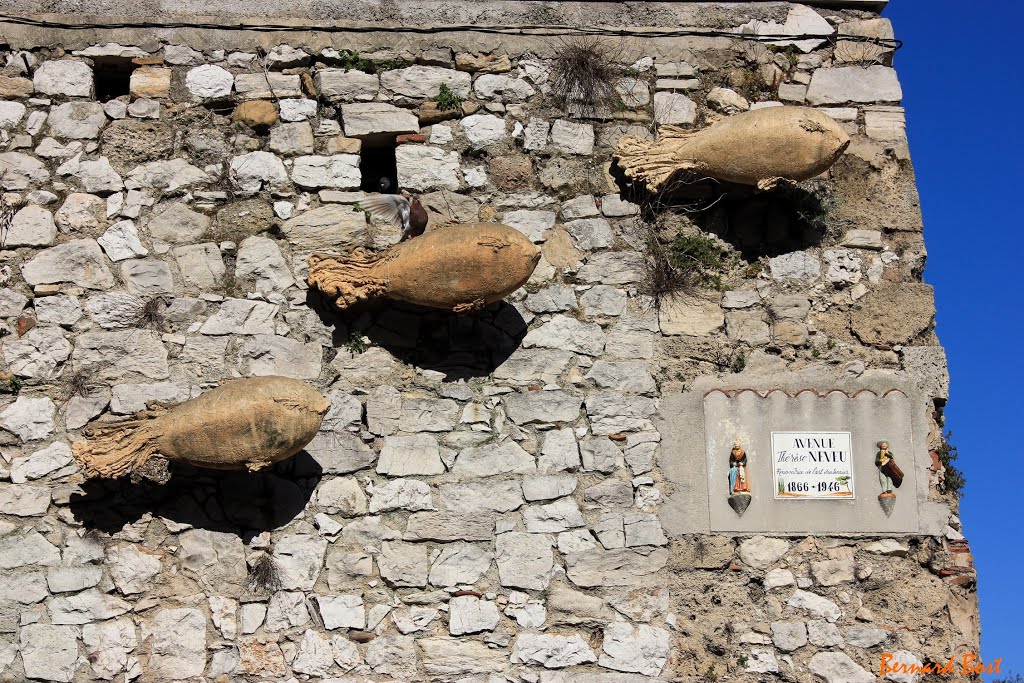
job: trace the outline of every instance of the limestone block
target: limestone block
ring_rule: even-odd
[[[899,102],[902,98],[902,91],[895,70],[889,67],[877,65],[867,67],[851,66],[821,68],[814,71],[807,93],[807,101],[813,105],[843,104],[848,102],[863,103],[886,102]]]
[[[80,180],[85,191],[91,193],[107,194],[113,192],[118,192],[123,189],[124,183],[121,176],[115,170],[105,156],[98,159],[82,161],[73,175]]]
[[[945,353],[941,346],[905,346],[901,352],[904,369],[916,377],[919,383],[930,397],[938,399],[949,399],[949,376]]]
[[[368,74],[362,71],[330,68],[317,70],[314,80],[317,90],[322,96],[346,102],[359,101],[372,101],[376,96],[380,86],[379,77],[375,74]]]
[[[552,317],[551,321],[530,331],[522,342],[525,348],[538,347],[558,349],[594,356],[600,355],[604,348],[605,342],[605,336],[599,324],[593,323],[585,323],[564,315],[557,315]]]
[[[106,564],[112,580],[120,592],[125,595],[141,593],[150,589],[152,580],[161,572],[161,564],[160,555],[142,550],[134,545],[119,545],[107,550]]]
[[[310,124],[304,121],[299,122],[282,124],[273,128],[270,133],[269,149],[276,153],[288,156],[303,154],[311,154],[314,149],[314,138]]]
[[[166,678],[201,676],[206,669],[206,649],[207,645],[206,620],[201,610],[192,608],[160,609],[151,620],[142,623],[142,638],[150,643],[149,667],[152,674]]]
[[[415,114],[407,110],[385,103],[359,103],[341,105],[345,136],[349,137],[362,138],[375,135],[388,134],[419,133],[419,123]]]
[[[130,77],[130,92],[133,97],[142,98],[168,98],[171,82],[172,69],[150,66],[143,66],[133,70]]]
[[[282,538],[275,543],[273,557],[281,572],[281,587],[286,590],[299,590],[308,591],[312,590],[321,569],[328,541],[305,534],[292,534]]]
[[[498,624],[500,616],[495,602],[468,595],[453,597],[449,602],[449,634],[454,635],[464,635],[493,630]]]
[[[918,283],[884,284],[875,288],[858,301],[858,306],[851,313],[851,329],[858,339],[867,344],[906,344],[932,326],[935,313],[933,290],[929,285]]]
[[[257,291],[282,291],[293,285],[294,281],[287,262],[282,255],[276,241],[266,237],[252,236],[242,241],[237,252],[235,276],[243,280],[253,280]]]
[[[399,186],[412,191],[426,192],[439,189],[455,191],[462,186],[462,174],[459,152],[447,151],[433,146],[408,144],[399,146],[396,152],[396,163]]]
[[[655,677],[660,674],[668,659],[670,635],[667,630],[643,624],[635,626],[619,621],[605,627],[601,655],[597,662],[600,666],[618,671],[633,672]]]
[[[240,353],[242,358],[248,358],[249,373],[254,376],[281,376],[299,379],[315,379],[320,375],[322,360],[322,348],[319,342],[304,343],[299,341],[274,335],[256,334],[246,341]]]
[[[335,595],[331,596],[317,596],[316,600],[319,613],[326,629],[331,630],[341,628],[362,629],[366,628],[366,617],[363,599],[357,595]]]
[[[803,590],[797,589],[789,599],[786,604],[791,607],[804,610],[813,615],[824,619],[832,624],[842,616],[842,611],[836,603],[822,596]]]
[[[297,186],[310,189],[324,188],[352,190],[360,188],[361,176],[359,165],[360,159],[358,155],[350,154],[339,154],[330,156],[313,155],[309,156],[301,156],[296,158],[291,173],[292,180]]]
[[[184,45],[166,45],[164,48],[164,61],[170,64],[177,65],[188,65],[197,63],[203,61],[204,58],[202,53]]]
[[[507,137],[504,118],[489,114],[475,114],[463,118],[460,122],[462,130],[473,149],[482,149],[502,141]]]
[[[811,282],[821,277],[821,263],[817,256],[808,252],[794,252],[770,258],[769,265],[773,280],[794,279]]]
[[[50,601],[47,607],[50,614],[51,622],[55,624],[72,624],[79,625],[119,616],[129,611],[131,607],[130,603],[114,596],[103,593],[94,587],[83,592],[71,595],[57,597]]]
[[[517,424],[524,425],[537,422],[572,422],[579,416],[582,399],[578,396],[573,396],[560,391],[532,391],[506,396],[503,403],[510,419]]]
[[[505,213],[501,218],[504,224],[515,228],[527,236],[532,242],[537,243],[543,242],[545,238],[544,233],[555,226],[556,216],[554,211],[522,209]]]
[[[871,673],[861,667],[846,654],[842,652],[819,652],[812,657],[808,665],[811,672],[824,679],[828,683],[867,683],[876,679]]]
[[[578,587],[611,586],[630,586],[661,570],[667,564],[668,554],[665,549],[657,549],[647,554],[643,554],[627,548],[608,550],[595,548],[568,553],[565,557],[568,578]]]
[[[460,452],[452,469],[454,473],[467,477],[476,477],[515,473],[527,473],[535,471],[536,465],[533,457],[514,441],[506,441],[497,446],[492,445],[466,448]]]
[[[189,70],[185,79],[185,85],[194,98],[200,100],[226,97],[230,95],[234,84],[234,76],[227,70],[219,66],[207,64]]]
[[[430,487],[424,482],[413,479],[397,479],[374,487],[368,510],[372,514],[395,510],[403,510],[414,511],[435,509],[432,500]]]
[[[437,511],[412,513],[408,518],[404,540],[413,541],[431,540],[438,541],[488,541],[494,536],[494,520],[491,516],[474,511]]]
[[[21,517],[33,517],[45,515],[51,502],[51,493],[46,487],[14,484],[0,484],[0,513]],[[24,589],[28,586],[21,585],[18,589]]]
[[[23,395],[19,395],[15,402],[0,412],[0,426],[16,435],[23,441],[28,441],[44,439],[52,433],[54,428],[54,417],[56,410],[55,404],[47,397],[33,398]]]
[[[107,116],[101,104],[93,102],[68,102],[52,108],[47,118],[48,132],[55,137],[62,139],[96,139],[107,122]]]
[[[440,67],[416,65],[402,69],[386,70],[380,77],[381,86],[395,94],[400,101],[416,102],[437,97],[441,85],[445,84],[455,94],[463,98],[468,98],[470,94],[471,76],[466,73]]]
[[[15,213],[3,237],[3,247],[8,248],[23,246],[48,246],[52,244],[56,236],[56,227],[52,213],[47,209],[34,205],[28,205]]]
[[[720,329],[725,322],[725,314],[717,297],[678,293],[664,299],[659,308],[659,322],[662,333],[668,335],[706,336]]]
[[[129,220],[123,220],[113,224],[107,230],[97,241],[104,250],[110,260],[116,262],[147,255],[148,251],[142,244],[139,238],[138,232],[133,221]]]
[[[282,230],[293,248],[308,251],[320,249],[335,249],[339,245],[357,245],[366,238],[367,224],[365,215],[345,205],[325,205],[302,213],[284,222]]]
[[[496,558],[501,586],[534,590],[546,590],[552,574],[554,563],[551,536],[544,534],[534,534],[515,532],[508,532],[497,535],[495,542]]]
[[[45,165],[37,159],[28,155],[18,152],[2,152],[0,156],[0,186],[9,191],[25,190],[31,187],[39,187],[50,178],[50,174]]]
[[[93,89],[93,71],[85,62],[74,60],[47,60],[33,73],[33,86],[36,91],[45,95],[61,95],[69,97],[91,97]]]
[[[779,560],[788,552],[790,545],[787,541],[783,539],[760,536],[756,536],[739,543],[739,555],[744,564],[757,568],[767,568]]]
[[[381,551],[377,558],[381,576],[390,585],[398,587],[421,587],[426,585],[429,569],[429,565],[425,546],[421,544],[398,542],[384,542],[381,546]]]
[[[654,113],[655,119],[659,124],[678,125],[689,125],[695,123],[697,112],[696,104],[689,98],[682,94],[671,92],[657,92],[654,96]]]
[[[205,172],[190,164],[184,159],[177,158],[165,161],[155,161],[142,164],[132,169],[125,180],[125,187],[130,190],[135,189],[153,189],[162,190],[168,194],[174,194],[179,190],[195,184],[207,182],[212,180]]]
[[[19,102],[9,101],[2,101],[0,104],[0,129],[9,130],[17,126],[25,115],[26,111],[25,105]]]
[[[594,145],[594,130],[592,125],[557,118],[553,123],[550,129],[551,143],[557,150],[567,154],[589,155],[593,153]]]
[[[707,95],[707,101],[710,106],[721,113],[732,114],[749,109],[750,105],[746,99],[734,91],[728,88],[717,87],[710,90]]]
[[[42,449],[36,451],[29,456],[14,458],[11,464],[10,478],[13,483],[18,484],[31,480],[39,479],[73,464],[73,460],[70,447],[65,442],[57,441]]]
[[[235,90],[243,99],[274,99],[298,97],[302,95],[299,74],[285,74],[277,72],[267,73],[240,73],[235,76],[234,83]]]
[[[545,288],[529,295],[525,303],[527,309],[535,313],[555,312],[566,311],[575,307],[577,302],[574,289],[569,286],[556,284]]]
[[[610,247],[614,241],[614,234],[608,221],[604,217],[598,218],[589,218],[567,221],[564,227],[573,237],[579,250],[588,251]]]
[[[20,649],[26,677],[69,683],[74,679],[78,663],[77,630],[71,626],[36,624],[28,624],[21,628],[20,639]]]
[[[504,513],[515,510],[523,505],[524,499],[520,484],[515,480],[465,480],[458,483],[440,485],[440,504],[442,508],[450,510],[461,510],[474,509]]]
[[[428,674],[440,680],[457,676],[493,673],[503,671],[507,665],[507,658],[504,652],[493,650],[482,642],[475,640],[456,638],[431,638],[420,638],[416,643],[420,651],[422,668]]]
[[[391,476],[435,475],[444,473],[445,468],[441,460],[439,446],[436,438],[428,434],[386,436],[383,443],[377,465],[377,472]]]
[[[579,634],[565,635],[521,633],[516,640],[511,657],[513,663],[540,665],[546,668],[560,668],[597,661],[597,657],[587,643]]]
[[[771,622],[772,640],[775,646],[784,652],[792,652],[806,645],[808,641],[807,629],[804,622]]]
[[[121,275],[127,290],[131,293],[144,298],[173,294],[174,290],[171,272],[166,262],[153,259],[136,259],[123,262],[121,266]]]
[[[485,74],[477,77],[472,86],[477,97],[483,100],[494,100],[506,103],[524,102],[535,94],[535,90],[526,79],[496,74]]]
[[[285,190],[288,183],[288,176],[283,163],[278,157],[269,152],[257,151],[233,157],[229,164],[229,177],[233,185],[241,192],[245,194],[254,194],[262,189],[274,192]]]
[[[85,625],[82,629],[82,637],[87,657],[94,674],[101,678],[111,679],[126,669],[129,654],[138,646],[134,622],[128,618],[120,618],[111,621]]]

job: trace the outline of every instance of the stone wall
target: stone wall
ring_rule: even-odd
[[[552,107],[549,73],[558,38],[502,39],[506,49],[483,54],[454,34],[392,40],[385,34],[352,38],[365,64],[354,64],[343,33],[309,40],[283,34],[161,29],[127,45],[141,30],[83,32],[6,27],[12,48],[0,52],[0,179],[7,218],[0,233],[0,353],[6,371],[0,405],[0,675],[4,680],[277,681],[498,681],[620,683],[777,677],[835,683],[872,680],[883,651],[906,661],[941,661],[979,647],[974,577],[952,496],[941,488],[941,462],[915,472],[937,526],[934,534],[713,534],[693,511],[702,509],[675,454],[690,444],[703,453],[703,414],[661,410],[687,390],[703,385],[767,388],[803,376],[824,389],[890,381],[911,386],[928,410],[925,448],[937,448],[948,380],[934,328],[932,290],[921,282],[925,250],[891,49],[842,36],[892,37],[888,22],[866,12],[793,6],[696,4],[684,10],[721,28],[769,18],[802,37],[797,46],[769,46],[744,38],[632,40],[622,46],[621,106],[582,120]],[[820,107],[841,122],[854,142],[825,180],[830,203],[816,210],[820,234],[793,233],[784,207],[752,192],[739,201],[699,198],[664,212],[661,229],[714,238],[729,255],[717,285],[661,298],[651,296],[647,212],[609,174],[612,147],[625,134],[651,138],[661,122],[699,128],[737,112],[781,102]],[[471,317],[390,302],[341,316],[305,287],[305,258],[313,251],[396,242],[398,229],[370,220],[357,206],[367,158],[387,153],[393,141],[398,186],[422,194],[434,230],[454,222],[501,221],[540,244],[544,257],[525,289]],[[269,374],[307,379],[329,397],[332,409],[307,451],[259,475],[174,468],[169,484],[83,481],[69,450],[88,422],[129,416],[151,401],[180,402],[230,378]],[[433,103],[443,84],[465,102],[445,112]]]

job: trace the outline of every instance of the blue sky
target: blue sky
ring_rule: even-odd
[[[904,46],[894,60],[903,88],[911,152],[922,202],[928,258],[924,279],[936,288],[937,332],[947,352],[951,374],[951,397],[945,413],[968,481],[961,508],[965,534],[970,543],[978,572],[982,627],[982,655],[985,661],[1003,658],[1003,667],[1024,674],[1024,651],[1019,644],[1024,629],[1024,586],[1021,581],[1022,539],[1021,479],[1024,475],[1024,435],[1016,430],[1024,420],[1024,391],[1019,360],[1023,255],[1019,246],[1024,226],[1019,205],[1024,189],[1022,130],[1024,78],[1018,30],[1024,23],[1024,10],[1019,0],[977,0],[971,3],[948,0],[891,0],[886,12]]]

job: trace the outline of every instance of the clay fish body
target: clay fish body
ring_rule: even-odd
[[[287,377],[267,376],[230,381],[195,398],[177,405],[144,412],[125,422],[95,423],[86,430],[87,441],[73,443],[73,455],[88,477],[120,477],[143,465],[153,456],[213,469],[245,469],[255,471],[296,454],[315,437],[330,403],[308,383]]]
[[[526,283],[540,259],[540,250],[516,229],[497,223],[473,223],[448,226],[404,242],[378,254],[359,249],[341,255],[315,254],[309,257],[308,283],[333,298],[336,306],[343,311],[359,302],[381,297],[400,300],[421,305],[463,312],[500,300]]]
[[[849,137],[834,119],[819,110],[803,107],[782,106],[757,109],[725,118],[702,130],[692,131],[664,125],[659,130],[659,139],[653,142],[630,137],[621,139],[614,156],[627,177],[644,185],[649,192],[665,190],[669,180],[678,173],[687,171],[735,183],[770,189],[780,183],[806,180],[827,171],[841,156],[849,144]]]

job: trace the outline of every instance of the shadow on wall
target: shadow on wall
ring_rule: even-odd
[[[70,502],[71,513],[84,527],[108,533],[114,533],[137,521],[147,513],[196,528],[237,534],[246,542],[263,531],[272,530],[287,524],[304,510],[322,476],[322,468],[305,450],[261,472],[227,471],[196,468],[182,463],[170,463],[171,476],[167,484],[157,484],[145,479],[135,485],[127,477],[115,480],[91,479],[81,485],[82,493],[72,495]]]
[[[326,326],[333,326],[333,345],[337,348],[344,347],[353,335],[365,335],[372,343],[385,349],[403,363],[444,374],[444,381],[450,382],[489,375],[519,347],[527,331],[527,324],[516,308],[507,302],[501,301],[487,306],[479,312],[463,314],[392,300],[379,300],[338,312],[330,300],[317,290],[311,289],[307,291],[307,303]]]
[[[748,262],[763,256],[770,257],[819,246],[834,232],[835,219],[832,215],[835,199],[825,186],[806,182],[797,186],[780,188],[765,192],[746,186],[720,183],[715,196],[721,198],[707,209],[690,214],[691,220],[704,231],[718,236],[736,248]]]
[[[842,231],[835,214],[839,199],[828,183],[814,180],[765,191],[753,187],[682,172],[673,178],[666,190],[654,195],[629,183],[618,166],[612,165],[612,174],[619,186],[623,197],[639,205],[644,218],[650,221],[664,214],[681,214],[704,232],[716,235],[733,246],[748,262],[819,246],[830,236],[837,237]]]

